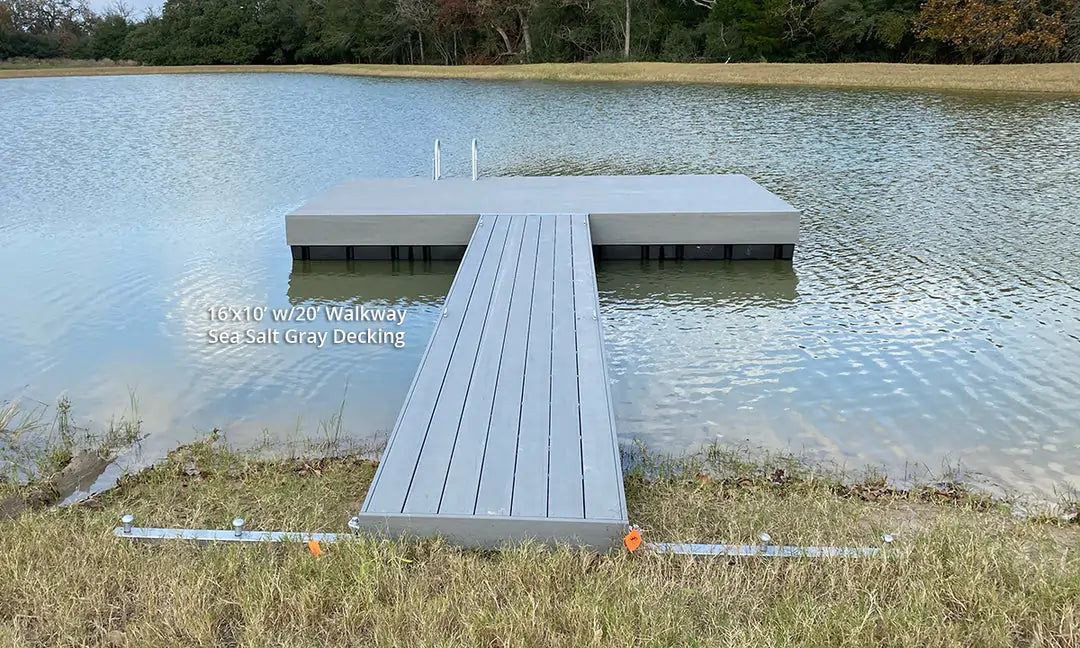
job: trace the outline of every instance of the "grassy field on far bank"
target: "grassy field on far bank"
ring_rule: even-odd
[[[36,508],[0,523],[0,644],[7,646],[721,646],[1080,646],[1080,526],[1015,519],[1002,504],[946,484],[903,493],[890,491],[877,476],[847,482],[786,456],[757,455],[721,446],[686,460],[637,459],[624,478],[631,521],[641,526],[646,541],[751,542],[764,530],[778,543],[877,546],[884,531],[898,539],[885,554],[869,559],[698,559],[618,551],[606,556],[563,548],[554,551],[525,546],[501,552],[464,551],[436,541],[396,542],[360,539],[326,547],[318,559],[298,545],[210,546],[129,543],[110,534],[122,513],[131,513],[143,525],[224,528],[239,514],[255,529],[341,531],[360,505],[375,467],[364,458],[255,460],[208,441],[180,449],[151,470],[124,479],[118,488],[68,509]]]
[[[339,64],[335,65],[259,65],[167,66],[110,65],[99,62],[65,61],[47,61],[0,62],[0,78],[142,74],[225,73],[258,73],[275,72],[386,77],[487,79],[492,80],[622,81],[676,83],[702,83],[779,86],[805,86],[923,90],[1005,91],[1080,94],[1080,63],[1008,65],[941,65],[866,63],[806,64],[770,63],[704,64],[652,62],[615,63],[553,63],[522,65],[446,66]]]

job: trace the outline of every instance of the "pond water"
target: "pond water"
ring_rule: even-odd
[[[1080,478],[1080,102],[1063,97],[730,87],[393,80],[291,75],[200,75],[0,80],[0,297],[7,319],[0,331],[0,399],[50,402],[67,393],[78,424],[98,428],[127,411],[133,391],[147,438],[126,465],[145,463],[217,426],[236,445],[385,437],[394,422],[456,264],[293,262],[284,240],[284,214],[346,177],[427,175],[433,138],[442,138],[444,176],[469,174],[469,139],[480,138],[482,173],[491,174],[745,173],[803,211],[801,239],[793,262],[604,262],[598,274],[619,434],[676,454],[719,438],[802,452],[855,467],[883,463],[895,477],[959,466],[969,478],[1046,496]],[[210,307],[352,304],[407,307],[406,346],[218,346],[207,344]]]

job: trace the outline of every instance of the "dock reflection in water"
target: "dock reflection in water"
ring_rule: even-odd
[[[790,261],[748,261],[622,262],[604,261],[599,266],[598,279],[618,427],[621,437],[641,439],[656,447],[668,447],[676,439],[691,446],[716,439],[722,429],[730,436],[739,410],[764,397],[788,367],[799,362],[799,350],[785,348],[781,332],[796,318],[797,278]],[[762,420],[746,421],[738,431],[760,436]]]
[[[457,261],[294,261],[289,276],[287,295],[289,304],[353,302],[360,299],[367,304],[394,304],[426,307],[445,298],[458,266]]]

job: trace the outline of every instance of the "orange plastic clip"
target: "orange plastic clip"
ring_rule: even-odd
[[[638,529],[634,528],[624,537],[624,544],[630,552],[634,552],[640,545],[642,541],[642,537]]]
[[[315,540],[311,540],[306,543],[307,547],[313,556],[317,557],[321,556],[322,552],[321,547],[319,541]]]

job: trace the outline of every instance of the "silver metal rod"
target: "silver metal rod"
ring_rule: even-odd
[[[877,554],[881,549],[870,547],[860,548],[844,547],[782,546],[765,544],[751,545],[649,543],[645,545],[647,550],[658,553],[706,556],[744,556],[808,558],[825,557],[869,557]]]
[[[435,139],[434,146],[434,157],[433,180],[439,180],[441,176],[440,144],[439,139]]]
[[[472,171],[472,180],[475,181],[478,179],[478,157],[477,140],[472,138],[471,149]]]
[[[356,538],[356,533],[340,533],[257,531],[244,530],[241,534],[231,530],[136,527],[115,527],[113,532],[115,536],[135,540],[154,541],[177,540],[193,541],[197,543],[226,542],[256,543],[261,542],[292,542],[301,543],[311,541],[329,543]],[[809,558],[832,557],[870,557],[880,552],[879,548],[830,547],[761,545],[741,545],[649,543],[644,547],[651,552],[682,555]]]
[[[152,541],[171,540],[186,540],[200,543],[219,542],[298,542],[317,541],[321,543],[329,543],[357,537],[352,533],[322,533],[242,530],[239,534],[233,530],[194,529],[138,527],[131,527],[129,531],[120,526],[112,530],[115,536],[131,539]]]
[[[113,529],[114,536],[137,540],[153,541],[174,540],[185,540],[199,543],[226,542],[309,542],[331,543],[356,537],[359,530],[359,520],[355,517],[349,520],[348,526],[352,533],[290,532],[278,531],[250,531],[245,529],[245,521],[239,517],[232,520],[232,530],[134,527],[132,515],[126,514],[121,517],[122,526]],[[759,537],[760,544],[754,545],[701,544],[685,543],[646,543],[644,549],[657,553],[702,556],[742,556],[804,558],[835,557],[867,557],[877,555],[883,549],[872,547],[847,547],[783,546],[771,544],[771,537],[763,532]],[[883,546],[887,549],[894,541],[893,535],[882,534]]]

